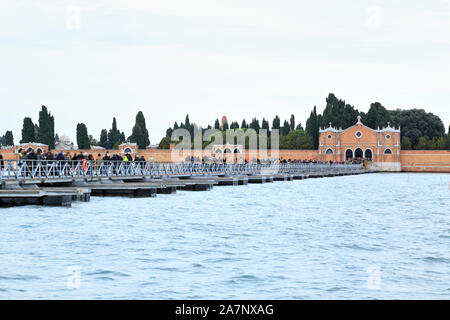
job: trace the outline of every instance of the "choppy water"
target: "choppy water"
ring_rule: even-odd
[[[75,203],[72,208],[29,207],[0,209],[0,299],[31,298],[70,299],[74,298],[175,299],[384,299],[392,298],[425,299],[450,299],[450,174],[375,174],[367,175],[233,187],[216,187],[210,192],[179,192],[175,195],[160,195],[151,199],[92,198],[90,203]]]

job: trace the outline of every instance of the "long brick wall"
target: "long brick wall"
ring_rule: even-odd
[[[400,157],[402,167],[402,171],[409,172],[445,172],[450,173],[450,151],[420,150],[402,150]]]
[[[410,151],[402,150],[400,156],[401,167],[403,172],[443,172],[450,173],[450,151],[418,150],[414,150]],[[271,154],[270,149],[266,151],[262,151],[256,156],[261,158],[272,157],[276,157],[284,159],[305,160],[320,160],[318,150],[279,150],[278,154],[275,153]],[[139,150],[139,155],[144,157],[148,160],[159,162],[172,162],[172,150],[164,150],[152,149],[150,150]],[[68,152],[72,155],[76,153],[85,152],[93,155],[95,159],[103,157],[107,150],[72,150]],[[13,160],[18,159],[18,155],[8,150],[1,150],[0,152],[5,160]],[[119,153],[119,150],[109,150],[110,154]],[[200,154],[194,151],[191,153],[195,156]],[[204,154],[211,156],[211,152],[205,152]],[[60,152],[58,149],[51,152],[56,153]],[[60,151],[65,154],[69,151]],[[180,155],[179,159],[184,158]]]

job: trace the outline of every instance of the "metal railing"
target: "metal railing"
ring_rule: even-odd
[[[0,164],[0,181],[4,182],[14,180],[32,180],[36,179],[53,180],[106,177],[154,177],[177,176],[235,175],[274,174],[292,174],[357,172],[362,169],[362,165],[339,165],[304,163],[263,164],[251,163],[240,164],[222,163],[157,163],[153,162],[95,161],[50,160],[3,160]]]

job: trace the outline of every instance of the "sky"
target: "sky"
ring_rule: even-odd
[[[119,129],[130,135],[137,112],[144,111],[152,145],[158,143],[175,121],[182,122],[188,113],[191,120],[205,127],[226,114],[229,122],[265,117],[271,123],[276,114],[283,120],[293,115],[304,125],[314,105],[322,112],[327,95],[331,92],[362,111],[367,111],[371,103],[379,102],[389,109],[421,108],[440,116],[447,129],[450,124],[450,0],[371,1],[329,0],[308,1],[296,0],[157,0],[144,1],[130,0],[57,0],[0,0],[0,134],[13,129],[16,144],[20,141],[23,118],[29,115],[36,123],[41,105],[46,105],[55,117],[55,132],[75,140],[77,123],[82,122],[87,125],[89,133],[98,139],[102,128],[111,128],[112,118],[116,116]]]

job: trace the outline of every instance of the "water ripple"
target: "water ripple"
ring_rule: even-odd
[[[215,187],[211,192],[182,192],[145,199],[113,198],[92,198],[90,203],[74,203],[73,208],[49,208],[34,206],[23,208],[2,208],[0,230],[0,299],[28,298],[37,299],[359,299],[450,299],[450,257],[448,253],[450,234],[450,193],[448,188],[449,174],[376,174],[232,187]],[[68,279],[74,276],[73,270],[79,270],[81,285],[79,290],[67,290]],[[372,276],[381,278],[380,289],[371,289],[368,285]]]

